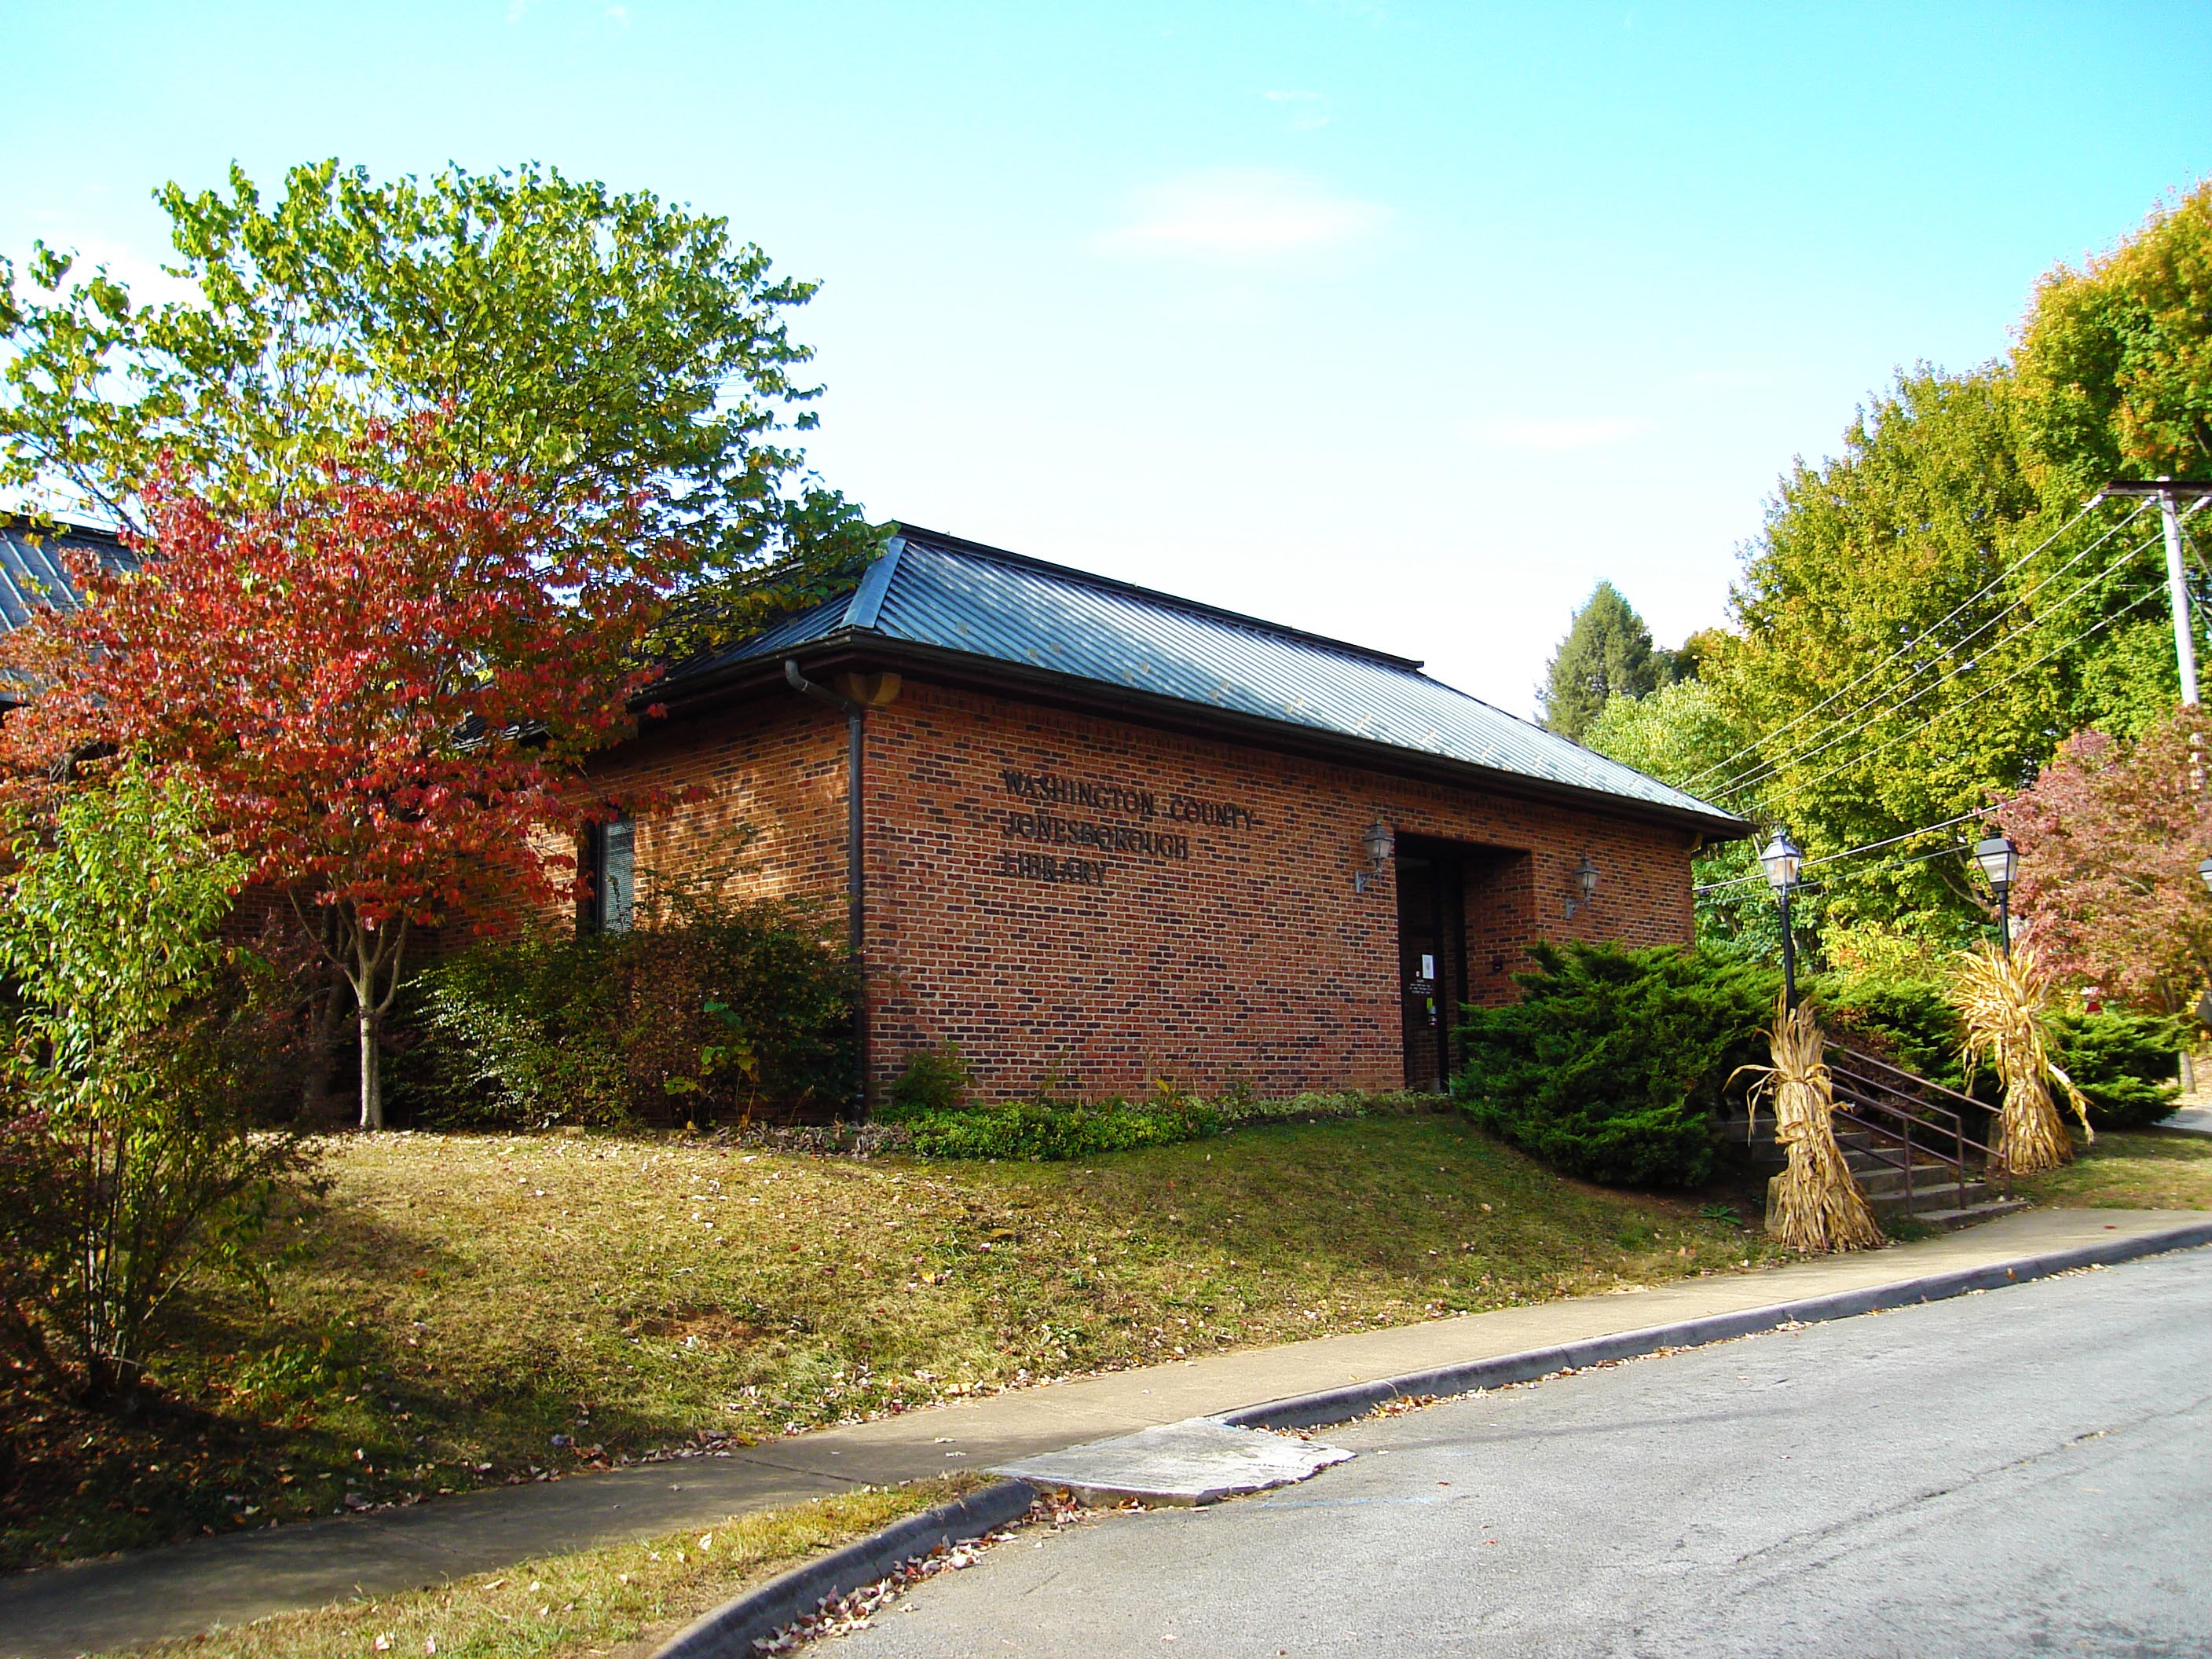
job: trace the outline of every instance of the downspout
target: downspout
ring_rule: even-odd
[[[854,1020],[857,1099],[860,1116],[866,1116],[869,1093],[868,1034],[865,971],[865,899],[863,806],[864,706],[805,678],[796,659],[784,660],[785,677],[793,688],[846,714],[848,729],[848,944],[855,970]]]

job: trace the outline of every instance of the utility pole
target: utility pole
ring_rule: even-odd
[[[2091,505],[2113,496],[2154,497],[2159,501],[2163,525],[2170,606],[2174,632],[2182,706],[2196,707],[2200,702],[2193,633],[2180,528],[2181,519],[2200,509],[2212,495],[2212,482],[2181,480],[2165,476],[2155,481],[2114,481],[2106,484]],[[2177,503],[2185,497],[2191,501],[2187,514],[2181,513]]]

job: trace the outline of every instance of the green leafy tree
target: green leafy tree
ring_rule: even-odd
[[[1644,620],[1609,581],[1601,581],[1586,604],[1574,613],[1570,629],[1547,666],[1546,683],[1539,689],[1544,726],[1577,742],[1613,696],[1643,697],[1669,677]]]
[[[71,255],[37,244],[21,275],[0,263],[0,336],[9,349],[0,399],[0,483],[55,489],[140,532],[157,458],[170,456],[177,481],[226,511],[270,507],[314,477],[319,462],[349,453],[370,422],[440,412],[463,466],[532,480],[548,499],[642,502],[647,533],[680,537],[740,627],[761,616],[771,567],[808,591],[854,572],[874,542],[855,510],[808,475],[796,438],[815,424],[816,387],[797,378],[811,352],[790,337],[788,317],[817,285],[775,275],[758,246],[732,244],[725,221],[538,167],[382,182],[331,161],[294,167],[273,204],[234,166],[227,191],[161,189],[177,259],[169,268],[196,297],[143,305],[105,267],[81,276]]]
[[[1801,465],[1784,487],[1734,596],[1741,635],[1704,670],[1757,740],[1745,753],[1689,785],[1743,814],[1784,824],[1814,857],[1885,841],[1976,811],[2030,784],[2064,732],[2091,723],[2132,730],[2175,696],[2155,526],[2113,507],[2072,525],[2081,498],[2039,493],[2042,469],[2023,438],[2015,387],[2002,369],[1956,377],[1923,368],[1905,376],[1852,428],[1843,456],[1818,468]],[[1875,922],[1935,943],[1962,943],[1980,923],[1982,899],[1966,867],[1936,836],[1837,871],[1826,902],[1838,927]]]
[[[2179,698],[2159,538],[2153,517],[2114,506],[2067,526],[2107,477],[2203,471],[2212,454],[2212,183],[2162,208],[2136,234],[2080,271],[2060,267],[2041,283],[2014,354],[1966,374],[1917,368],[1860,415],[1837,459],[1785,477],[1734,595],[1738,633],[1700,665],[1756,740],[1742,754],[1685,784],[1747,815],[1785,823],[1814,856],[1890,839],[2009,798],[2033,782],[2068,733],[2094,728],[2127,740],[2160,722]],[[1936,946],[1962,943],[1983,927],[1983,894],[1939,835],[1833,871],[1826,902],[1838,930],[1891,929]]]
[[[246,867],[242,859],[210,850],[200,790],[180,774],[162,780],[131,767],[106,784],[75,790],[58,807],[48,834],[22,830],[0,915],[0,962],[16,1000],[0,1149],[0,1341],[56,1389],[92,1402],[110,1401],[133,1387],[146,1356],[153,1320],[179,1286],[204,1267],[242,1265],[276,1179],[298,1160],[295,1144],[283,1136],[250,1134],[197,1006],[210,1000],[228,954],[216,933]]]
[[[2016,357],[2025,425],[2036,453],[2065,489],[2086,494],[2110,477],[2203,477],[2212,466],[2212,179],[2155,211],[2138,232],[2079,270],[2062,265],[2042,280]]]
[[[1620,694],[1611,697],[1582,738],[1586,746],[1663,781],[1682,787],[1689,779],[1710,775],[1746,748],[1749,735],[1718,690],[1701,679],[1687,678],[1639,697]],[[1779,914],[1759,874],[1754,839],[1711,844],[1698,852],[1692,863],[1698,935],[1700,942],[1725,952],[1753,959],[1779,960]]]

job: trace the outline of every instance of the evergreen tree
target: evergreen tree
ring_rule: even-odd
[[[1547,681],[1540,690],[1543,725],[1555,732],[1578,742],[1613,695],[1643,697],[1670,677],[1655,650],[1650,629],[1634,609],[1609,581],[1601,581],[1586,604],[1574,613],[1569,631],[1548,665]]]

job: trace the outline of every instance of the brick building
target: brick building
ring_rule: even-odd
[[[955,1040],[988,1096],[1055,1085],[1083,1097],[1139,1092],[1162,1077],[1206,1090],[1432,1086],[1450,1063],[1449,1008],[1506,998],[1533,939],[1678,942],[1692,935],[1690,857],[1702,842],[1743,836],[1748,826],[1715,808],[1428,678],[1416,663],[928,532],[909,528],[868,569],[858,589],[677,676],[656,693],[669,715],[605,760],[608,777],[696,788],[693,802],[604,832],[592,853],[599,878],[586,925],[626,926],[636,884],[680,872],[740,894],[803,897],[845,907],[865,963],[864,1069],[878,1089],[921,1047]]]

